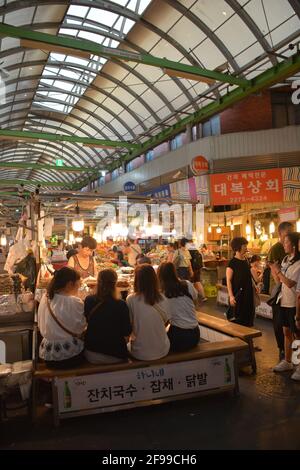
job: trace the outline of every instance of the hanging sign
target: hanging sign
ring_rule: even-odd
[[[280,222],[286,222],[284,221],[292,222],[296,221],[298,218],[298,211],[297,207],[291,207],[289,208],[283,208],[278,211],[278,215],[280,220]]]
[[[134,192],[136,191],[136,187],[135,183],[131,182],[126,182],[124,185],[124,192]]]
[[[275,202],[281,202],[283,199],[282,169],[272,169],[270,170],[265,170],[243,171],[235,173],[217,174],[210,175],[211,199],[213,205],[241,204],[246,203]]]
[[[194,157],[190,165],[190,167],[194,175],[199,176],[199,175],[207,173],[209,170],[209,164],[207,160],[204,156],[199,155],[199,156]]]

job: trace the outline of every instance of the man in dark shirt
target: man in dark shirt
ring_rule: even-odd
[[[273,245],[268,254],[267,261],[272,263],[277,262],[280,266],[286,254],[283,247],[283,243],[285,236],[289,233],[293,231],[293,224],[289,222],[282,222],[278,227],[278,235],[279,241]],[[273,326],[277,344],[279,349],[279,353],[280,361],[284,356],[284,341],[283,328],[280,319],[279,305],[272,305],[273,321]],[[265,271],[270,270],[269,266]],[[266,293],[269,293],[269,288],[268,288]],[[269,275],[269,282],[270,280],[270,273]]]

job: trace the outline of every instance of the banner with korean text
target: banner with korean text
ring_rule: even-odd
[[[221,174],[216,174],[210,175],[211,197],[211,204],[216,205],[241,204],[268,202],[283,202],[283,192],[282,169],[271,169],[269,170],[262,170],[244,171]]]
[[[218,356],[202,359],[171,364],[164,364],[142,368],[74,377],[56,378],[56,384],[58,391],[58,403],[59,413],[61,413],[120,405],[139,401],[150,400],[191,393],[231,386],[235,385],[235,378],[233,358],[233,353],[225,356]]]

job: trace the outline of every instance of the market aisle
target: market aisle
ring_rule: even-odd
[[[262,352],[257,353],[258,373],[255,377],[244,373],[240,378],[241,396],[237,399],[225,394],[146,408],[136,409],[115,413],[78,418],[63,422],[58,430],[53,429],[46,421],[38,428],[33,428],[22,416],[17,421],[11,420],[3,424],[1,431],[1,449],[159,449],[299,449],[300,383],[294,383],[289,379],[289,375],[276,375],[270,370],[278,358],[270,321],[257,318],[255,326],[263,331],[263,336],[255,343],[263,348]],[[221,315],[224,309],[214,306],[214,301],[209,300],[201,309],[207,313]]]

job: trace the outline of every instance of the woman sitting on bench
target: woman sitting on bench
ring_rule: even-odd
[[[177,275],[174,264],[165,262],[160,265],[158,271],[158,275],[161,289],[166,298],[169,305],[168,308],[171,313],[170,326],[168,333],[171,351],[182,352],[190,349],[194,347],[198,344],[200,337],[200,333],[194,302],[197,300],[198,294],[191,282],[180,280]]]
[[[129,311],[126,302],[118,299],[116,285],[118,277],[115,271],[111,269],[106,269],[99,272],[98,277],[97,293],[86,297],[84,305],[84,310],[88,323],[87,331],[85,337],[85,357],[90,363],[97,364],[108,364],[126,361],[128,356],[127,343],[132,330],[129,315]]]
[[[134,358],[141,360],[157,360],[167,355],[169,351],[170,345],[165,326],[168,323],[170,316],[168,309],[167,301],[164,296],[160,294],[157,276],[152,266],[147,264],[136,266],[135,272],[134,289],[135,293],[128,296],[127,301],[132,322],[133,330],[131,341],[131,353]]]
[[[43,338],[39,350],[39,354],[40,358],[44,359],[48,368],[70,368],[75,367],[82,362],[82,353],[84,346],[82,335],[86,326],[86,321],[84,315],[83,302],[76,296],[80,285],[80,274],[72,268],[64,267],[55,272],[54,276],[49,285],[47,294],[42,297],[38,312],[38,324],[40,332]]]

